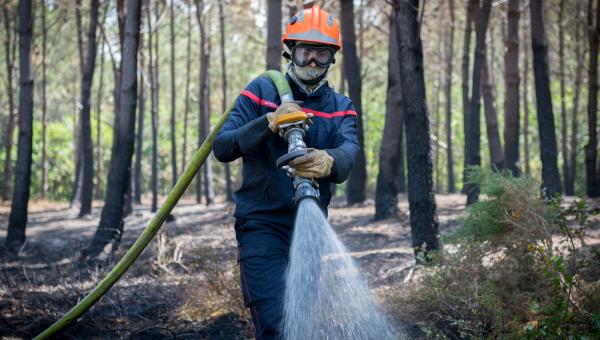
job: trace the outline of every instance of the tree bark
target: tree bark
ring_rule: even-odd
[[[210,50],[211,46],[210,42],[210,38],[205,29],[211,25],[205,21],[210,17],[202,17],[201,15],[204,11],[204,0],[196,0],[197,10],[197,19],[200,30],[201,61],[199,85],[199,136],[198,147],[205,140],[208,135],[210,128],[210,111],[209,90]],[[206,205],[212,204],[214,200],[214,193],[212,175],[212,162],[210,156],[203,165],[204,187],[204,196]]]
[[[484,105],[484,110],[488,140],[488,144],[492,168],[495,170],[502,170],[504,167],[504,156],[501,142],[499,132],[497,112],[495,105],[494,92],[487,61],[487,57],[485,57],[482,62],[481,69],[481,89]]]
[[[479,8],[479,0],[469,0],[467,6],[467,12],[465,22],[465,26],[463,44],[463,50],[461,74],[462,80],[462,91],[463,113],[463,127],[465,143],[464,142],[464,147],[463,172],[463,185],[462,192],[467,193],[466,169],[468,166],[468,161],[467,157],[468,153],[467,146],[467,139],[469,128],[468,129],[469,119],[469,79],[470,71],[469,73],[471,46],[471,38],[473,25]]]
[[[379,172],[377,178],[377,182],[375,198],[375,219],[380,220],[397,216],[399,212],[398,205],[399,180],[401,162],[400,153],[402,146],[404,119],[402,108],[402,96],[400,82],[400,72],[397,29],[397,21],[395,17],[395,11],[392,11],[389,20],[389,46],[388,69],[386,113],[383,135],[380,147],[379,160]]]
[[[78,202],[81,203],[81,193],[83,182],[83,158],[82,149],[83,145],[81,131],[82,133],[81,120],[76,118],[79,105],[76,105],[75,116],[74,120],[75,124],[75,180],[74,180],[71,194],[70,207],[75,207]],[[81,0],[75,0],[75,14],[77,34],[77,42],[79,69],[81,75],[85,74],[85,57],[83,36],[82,13],[82,5]]]
[[[364,131],[362,117],[362,102],[361,98],[362,90],[362,84],[360,68],[360,63],[357,55],[356,38],[354,27],[354,17],[353,4],[352,0],[340,0],[341,10],[341,31],[344,54],[344,71],[348,84],[348,88],[349,96],[358,112],[357,127],[358,140],[360,149],[357,155],[347,183],[347,202],[349,205],[363,202],[366,198],[366,182],[367,178],[366,165],[366,160],[364,148]]]
[[[5,22],[5,57],[7,76],[7,89],[6,89],[8,100],[9,111],[4,143],[5,151],[5,155],[3,171],[2,192],[2,200],[7,201],[10,197],[10,185],[12,178],[12,153],[13,137],[15,122],[15,112],[14,93],[13,76],[15,56],[16,46],[16,38],[12,38],[15,33],[15,27],[11,25],[11,16],[10,5],[7,1],[3,6],[3,11]]]
[[[171,43],[170,53],[171,61],[170,59],[171,82],[171,114],[170,121],[171,143],[171,149],[172,183],[173,187],[176,184],[178,176],[177,167],[177,157],[175,129],[176,127],[176,97],[175,74],[175,38],[174,23],[175,19],[174,6],[174,0],[171,0],[170,7],[171,20],[170,21],[170,45]]]
[[[104,71],[104,63],[105,59],[104,48],[104,40],[101,46],[100,61],[99,65],[100,67],[100,71],[96,104],[96,172],[96,186],[94,192],[97,199],[102,198],[103,186],[103,160],[101,142],[102,110],[103,91]]]
[[[88,31],[86,58],[81,84],[81,109],[80,114],[82,147],[83,167],[83,171],[81,195],[81,202],[79,218],[91,213],[93,193],[94,167],[94,158],[91,128],[91,93],[93,82],[97,46],[96,33],[98,22],[99,3],[98,0],[91,0],[90,7],[90,21]]]
[[[157,7],[155,11],[156,17],[155,24],[151,25],[150,9],[148,9],[148,20],[150,28],[149,39],[149,44],[151,71],[151,103],[152,137],[151,187],[152,195],[151,212],[156,212],[158,208],[158,143],[157,139],[158,131],[158,113],[159,97],[158,93],[159,89],[159,80],[158,59],[159,55],[158,32],[158,22],[159,13]]]
[[[491,0],[484,0],[478,16],[476,31],[476,41],[472,79],[472,93],[471,93],[467,134],[465,136],[466,152],[465,157],[466,161],[465,176],[466,177],[470,166],[481,166],[480,141],[480,99],[481,95],[480,91],[481,87],[476,85],[481,83],[481,76],[482,66],[486,57],[486,43],[485,38],[491,10]],[[474,183],[467,183],[467,206],[478,201],[479,191],[479,187]]]
[[[266,65],[267,70],[273,69],[278,71],[281,70],[281,53],[282,45],[281,47],[282,25],[282,0],[267,0],[267,13],[268,11],[267,20],[267,42]]]
[[[420,35],[418,18],[419,0],[396,0],[396,15],[398,22],[398,36],[400,73],[405,123],[407,136],[407,149],[408,171],[408,190],[412,244],[416,254],[440,248],[438,237],[438,226],[435,199],[433,193],[431,153],[431,145],[425,88],[422,45]]]
[[[557,164],[557,150],[554,117],[550,87],[548,60],[548,47],[543,14],[543,0],[532,0],[530,6],[530,19],[533,59],[534,78],[536,93],[536,103],[538,124],[540,145],[540,156],[542,163],[542,185],[548,198],[556,194],[560,194],[562,190],[560,177]]]
[[[221,66],[222,82],[221,80],[223,98],[222,99],[222,112],[224,113],[227,108],[227,76],[226,65],[225,42],[225,24],[223,4],[220,0],[219,5],[220,38]],[[224,168],[226,184],[226,200],[229,202],[233,202],[233,193],[231,175],[230,167],[229,163],[224,163]]]
[[[143,189],[142,186],[142,159],[144,136],[145,100],[146,100],[145,81],[145,63],[144,40],[143,34],[140,34],[139,43],[140,54],[139,55],[140,62],[139,63],[140,67],[139,76],[138,99],[138,117],[136,141],[135,148],[134,183],[134,188],[133,201],[137,204],[141,204],[141,198]],[[147,4],[143,4],[142,7],[149,5]],[[150,50],[152,47],[150,44]]]
[[[579,104],[584,62],[584,54],[581,50],[580,31],[581,21],[581,2],[577,2],[577,15],[575,25],[575,32],[574,36],[575,52],[577,62],[576,66],[574,88],[574,92],[571,122],[570,154],[569,157],[570,167],[569,179],[565,184],[565,195],[575,195],[574,184],[577,172],[577,155],[578,135],[579,123],[578,119],[579,111]]]
[[[190,79],[191,61],[192,57],[191,54],[192,43],[191,45],[192,37],[192,6],[191,2],[187,2],[188,6],[186,36],[187,36],[186,49],[188,52],[186,56],[185,90],[184,111],[183,133],[182,150],[182,157],[181,168],[183,172],[187,163],[187,154],[188,132],[189,111],[190,93]],[[221,6],[221,2],[219,2],[219,6]]]
[[[530,71],[529,66],[529,57],[528,48],[524,48],[524,56],[523,60],[524,68],[523,95],[524,122],[523,126],[524,134],[523,133],[524,145],[524,158],[525,176],[531,176],[530,161],[531,157],[530,156],[529,131],[530,128],[529,123],[529,75]]]
[[[25,232],[27,221],[27,215],[30,190],[33,126],[33,93],[34,81],[32,77],[31,61],[32,57],[31,53],[33,37],[33,28],[34,18],[31,0],[20,0],[18,4],[19,63],[20,84],[19,99],[19,122],[19,132],[15,178],[6,242],[6,247],[10,250],[15,251],[25,242]]]
[[[453,193],[456,191],[455,186],[454,166],[452,134],[452,78],[453,66],[454,44],[454,27],[455,23],[454,4],[454,0],[448,0],[448,6],[450,22],[450,29],[447,31],[445,39],[445,54],[446,68],[445,85],[444,89],[446,118],[445,124],[447,151],[447,170],[448,180],[447,187],[448,193]]]
[[[504,144],[504,162],[507,169],[516,177],[519,173],[519,136],[520,138],[519,87],[520,80],[519,71],[519,18],[520,14],[519,7],[519,0],[509,0],[507,10],[508,23],[505,44],[505,53],[504,58],[505,68],[504,73],[506,91],[504,105]]]
[[[560,102],[561,134],[561,152],[563,160],[563,180],[566,186],[569,181],[569,175],[570,173],[567,141],[568,137],[567,111],[566,107],[565,72],[564,49],[564,20],[565,0],[560,0],[559,4],[558,19],[559,50],[559,71],[560,93]]]
[[[597,167],[598,151],[597,126],[598,96],[598,57],[600,29],[600,0],[596,5],[596,17],[594,26],[593,0],[588,0],[588,32],[589,56],[588,85],[589,83],[587,108],[588,118],[588,142],[585,148],[587,194],[590,197],[600,197],[600,166]]]
[[[42,12],[42,64],[42,148],[41,171],[40,196],[42,198],[46,198],[47,186],[47,95],[46,97],[47,71],[46,59],[47,51],[47,36],[46,13],[46,5],[43,1],[41,4]]]
[[[123,46],[122,70],[119,115],[118,125],[114,128],[118,130],[115,151],[111,157],[105,201],[99,224],[93,239],[88,248],[82,255],[86,257],[96,257],[111,240],[119,240],[123,229],[123,218],[126,192],[130,182],[130,171],[135,139],[135,134],[131,133],[135,127],[135,115],[137,99],[137,57],[140,29],[141,0],[128,0],[127,5],[127,15],[125,21],[125,32]]]

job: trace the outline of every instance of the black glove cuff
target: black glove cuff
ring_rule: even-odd
[[[237,143],[243,155],[247,154],[249,152],[254,148],[263,143],[267,138],[274,133],[269,129],[269,122],[266,115],[263,115],[249,122],[240,128],[239,127],[238,132],[236,138]]]

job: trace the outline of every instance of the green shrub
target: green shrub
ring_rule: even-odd
[[[400,318],[419,327],[429,338],[600,338],[600,273],[600,258],[598,252],[583,246],[583,238],[588,221],[584,200],[568,206],[557,200],[547,202],[540,193],[539,186],[533,179],[471,169],[471,179],[481,186],[481,201],[469,207],[461,222],[461,228],[451,238],[455,243],[446,247],[446,251],[437,255],[431,266],[419,268],[418,278],[392,297]]]

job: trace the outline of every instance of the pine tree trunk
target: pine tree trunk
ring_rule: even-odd
[[[150,25],[151,20],[150,15],[150,8],[148,11],[148,21],[150,26],[149,43],[151,71],[151,98],[152,142],[151,182],[152,199],[151,208],[151,212],[156,212],[158,208],[158,140],[158,113],[159,97],[158,93],[159,89],[158,56],[159,58],[158,39],[159,36],[157,23],[158,17],[158,9],[155,10],[156,14],[155,25]]]
[[[467,166],[481,166],[480,127],[480,99],[481,95],[480,91],[481,87],[476,85],[481,83],[481,78],[482,66],[486,57],[485,53],[486,49],[486,43],[485,38],[491,10],[491,0],[484,0],[481,9],[478,14],[476,33],[476,44],[475,48],[472,81],[472,91],[470,101],[468,129],[465,137],[465,141],[467,152],[465,156]],[[478,201],[479,189],[475,183],[467,183],[467,206]],[[469,172],[467,167],[464,172]]]
[[[103,39],[100,51],[101,51],[100,58],[100,71],[98,89],[96,101],[96,172],[96,186],[94,191],[96,199],[101,199],[103,192],[103,160],[101,142],[101,130],[102,123],[101,119],[102,115],[103,88],[104,74],[104,63],[105,59],[104,48],[105,44]],[[106,11],[105,13],[105,19],[106,17]]]
[[[484,110],[488,140],[489,151],[490,155],[492,168],[495,170],[502,170],[504,166],[504,156],[499,133],[498,121],[492,82],[490,78],[487,57],[483,59],[481,74],[481,89],[484,105]]]
[[[34,81],[32,77],[31,61],[32,57],[31,53],[33,38],[33,31],[34,17],[31,0],[19,0],[18,6],[19,61],[19,79],[20,87],[18,116],[19,134],[17,150],[17,158],[15,170],[15,179],[5,247],[12,251],[16,251],[25,241],[25,232],[27,221],[28,204],[30,192],[33,128],[33,93]]]
[[[140,29],[141,0],[128,0],[127,5],[127,14],[125,22],[125,32],[123,46],[122,70],[119,113],[116,138],[116,147],[111,157],[105,201],[99,224],[93,239],[88,248],[82,255],[93,258],[97,256],[110,241],[119,240],[123,229],[123,217],[127,190],[130,185],[130,171],[135,139],[135,134],[131,133],[135,127],[135,115],[137,99],[137,57]]]
[[[529,48],[525,47],[523,55],[524,72],[523,85],[523,107],[524,113],[523,134],[524,156],[524,160],[525,176],[531,176],[530,162],[530,158],[529,129],[530,129],[529,122],[529,104],[530,100],[529,95],[529,76],[530,70],[529,65],[530,61],[529,56]],[[524,38],[523,41],[527,41]]]
[[[454,4],[454,0],[449,0],[448,4],[450,23],[450,29],[447,31],[445,39],[445,51],[446,71],[444,92],[445,100],[446,121],[445,122],[447,153],[447,172],[448,180],[447,187],[448,193],[453,193],[456,191],[455,187],[454,164],[452,132],[452,81],[453,65],[454,43],[454,27],[455,23]]]
[[[467,193],[466,169],[469,165],[467,156],[468,154],[467,143],[469,127],[469,101],[469,75],[471,44],[471,39],[473,24],[475,21],[479,6],[479,0],[469,0],[467,4],[463,45],[463,51],[461,72],[462,82],[463,123],[464,138],[465,142],[464,144],[463,175],[463,185],[462,192]]]
[[[220,33],[220,47],[221,55],[222,93],[223,96],[222,101],[222,112],[224,113],[227,108],[227,76],[226,65],[225,42],[225,24],[223,4],[222,2],[219,2],[219,11]],[[226,184],[226,200],[232,203],[233,199],[233,193],[231,176],[230,165],[229,163],[224,163],[224,168]]]
[[[375,198],[375,219],[380,220],[397,216],[399,212],[398,206],[399,178],[400,166],[401,162],[400,157],[400,152],[402,145],[404,118],[402,108],[402,102],[400,80],[400,72],[397,29],[397,21],[393,10],[389,19],[389,46],[386,114],[383,135],[380,146],[379,161],[379,172],[377,178],[377,182]]]
[[[357,55],[356,38],[354,27],[354,13],[352,0],[340,0],[341,10],[341,31],[344,54],[344,71],[348,84],[348,88],[349,96],[353,103],[358,113],[357,126],[358,141],[360,149],[357,155],[347,183],[347,202],[349,205],[363,202],[366,198],[366,182],[367,178],[366,165],[366,160],[364,148],[364,131],[362,117],[362,102],[361,98],[362,90],[362,84],[360,68],[360,63]]]
[[[267,13],[268,11],[267,20],[267,42],[266,65],[266,70],[281,70],[281,53],[282,45],[281,47],[282,25],[282,0],[267,0]]]
[[[534,78],[536,93],[536,103],[538,124],[540,145],[540,156],[542,163],[542,185],[547,196],[551,197],[556,194],[560,194],[562,190],[560,177],[557,164],[557,149],[553,109],[550,89],[550,85],[548,61],[548,47],[543,14],[543,0],[532,0],[530,6],[530,19],[533,59]]]
[[[138,98],[138,116],[136,141],[135,148],[134,183],[134,190],[133,201],[137,204],[141,204],[141,198],[143,189],[142,186],[142,159],[144,136],[145,100],[146,100],[145,83],[145,62],[144,39],[144,35],[140,33],[139,44],[140,53],[139,57],[140,61],[139,63],[140,67],[139,75]],[[141,6],[148,6],[145,4]]]
[[[90,20],[88,30],[86,61],[84,65],[84,72],[82,76],[81,97],[81,109],[80,114],[82,143],[83,171],[81,195],[81,202],[79,218],[91,213],[93,193],[94,167],[94,157],[91,127],[91,94],[95,65],[97,45],[96,34],[98,23],[98,18],[99,4],[98,0],[91,0],[90,9]]]
[[[5,149],[5,157],[3,167],[2,195],[1,199],[5,201],[10,199],[10,184],[12,180],[12,153],[13,137],[15,122],[15,112],[14,93],[13,76],[15,56],[17,38],[12,36],[16,35],[15,28],[11,24],[11,19],[14,15],[10,13],[10,6],[7,1],[3,6],[3,11],[5,22],[5,57],[7,76],[7,92],[9,113],[8,114],[8,121],[6,125],[6,129],[4,145]]]
[[[171,0],[170,7],[171,16],[170,25],[170,45],[171,43],[170,53],[171,61],[170,59],[171,82],[171,116],[170,121],[171,143],[171,155],[172,177],[172,185],[175,186],[178,178],[177,164],[176,135],[175,137],[176,119],[176,97],[175,74],[175,43],[176,43],[174,27],[175,16],[174,9],[174,0]]]
[[[201,0],[196,2],[198,6],[197,18],[200,29],[201,63],[199,84],[199,126],[199,145],[207,138],[210,128],[210,111],[209,90],[210,50],[211,46],[210,42],[210,38],[205,29],[211,25],[208,21],[209,16],[201,17],[200,13],[204,12],[204,4]],[[212,175],[212,162],[210,156],[203,165],[204,187],[204,196],[206,205],[212,204],[214,200],[214,195]]]
[[[570,173],[567,141],[568,137],[567,111],[566,107],[565,72],[564,49],[564,19],[563,19],[565,7],[565,0],[560,0],[559,4],[558,19],[559,47],[559,70],[560,92],[560,110],[561,126],[561,152],[563,160],[563,180],[566,186],[569,181],[569,177]]]
[[[569,159],[570,167],[569,181],[565,183],[565,195],[575,195],[574,185],[577,172],[577,152],[578,138],[579,120],[578,122],[580,93],[581,89],[584,61],[584,54],[581,50],[580,32],[581,20],[581,14],[578,14],[576,18],[575,27],[574,43],[575,45],[575,54],[577,62],[576,66],[574,88],[573,105],[572,109],[571,124],[570,153]],[[581,13],[581,6],[581,2],[577,2],[577,13]]]
[[[508,25],[507,34],[505,41],[505,53],[504,57],[505,67],[505,86],[506,92],[504,104],[504,144],[504,162],[507,169],[515,176],[519,174],[519,140],[520,136],[519,97],[519,85],[520,81],[518,56],[519,52],[519,0],[509,0],[507,10]]]
[[[46,97],[47,71],[46,59],[47,51],[47,37],[46,14],[46,6],[43,1],[40,5],[42,9],[42,75],[42,147],[41,172],[40,195],[41,198],[45,198],[47,190],[47,95]]]
[[[188,2],[187,28],[186,32],[187,40],[187,44],[186,49],[188,52],[186,56],[186,64],[185,87],[184,115],[183,132],[182,153],[182,157],[181,168],[183,172],[186,167],[187,161],[188,126],[189,116],[190,88],[190,74],[192,54],[191,51],[192,46],[191,42],[192,38],[192,17],[191,2]],[[221,2],[218,3],[221,5]]]
[[[597,167],[598,151],[597,126],[598,96],[598,57],[600,29],[600,0],[596,5],[596,17],[594,26],[593,0],[588,0],[588,31],[589,57],[590,63],[588,73],[588,80],[589,84],[587,109],[588,117],[588,142],[585,148],[587,196],[592,197],[600,197],[600,166]]]
[[[412,244],[416,254],[425,251],[439,249],[438,230],[435,199],[433,193],[431,153],[431,145],[425,88],[422,45],[420,35],[418,18],[419,0],[396,0],[396,15],[398,22],[398,35],[400,74],[407,142],[408,172],[408,190]]]

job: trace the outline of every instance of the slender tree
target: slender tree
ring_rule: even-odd
[[[190,97],[190,76],[192,53],[191,54],[192,42],[192,5],[191,1],[186,4],[188,4],[188,10],[186,24],[186,37],[187,35],[186,50],[187,52],[186,57],[185,89],[184,110],[183,136],[182,147],[182,159],[181,168],[183,172],[187,163],[187,154],[188,132],[189,111]],[[219,6],[222,6],[221,2],[219,2]]]
[[[280,71],[281,67],[281,44],[282,26],[281,28],[282,20],[282,0],[267,0],[267,43],[266,66],[267,70],[272,69]]]
[[[197,19],[200,30],[201,63],[199,84],[199,133],[198,148],[208,135],[210,126],[210,112],[209,89],[210,50],[211,48],[209,32],[206,31],[211,28],[208,20],[208,16],[204,17],[201,15],[204,11],[205,5],[203,0],[196,0],[197,10]],[[204,183],[204,191],[205,203],[208,205],[213,203],[214,197],[214,193],[212,181],[212,163],[210,157],[206,161],[203,167]]]
[[[225,112],[227,105],[227,73],[226,64],[225,41],[225,21],[223,4],[222,0],[218,2],[219,8],[220,46],[221,58],[221,71],[222,99],[222,112]],[[233,193],[230,167],[229,163],[224,163],[224,168],[226,184],[226,200],[232,203],[233,199]]]
[[[388,69],[386,113],[383,135],[380,147],[379,168],[375,199],[375,219],[378,220],[389,218],[395,216],[399,213],[398,205],[399,180],[402,161],[400,153],[402,146],[404,120],[402,108],[402,101],[400,81],[400,70],[398,50],[397,21],[395,18],[395,11],[391,12],[389,20],[389,46]]]
[[[600,197],[600,167],[596,164],[598,157],[597,117],[598,105],[598,58],[600,30],[600,0],[596,4],[596,17],[594,21],[594,11],[593,0],[588,0],[587,24],[588,28],[589,57],[590,63],[588,71],[588,84],[589,82],[587,109],[588,117],[588,142],[585,148],[586,172],[587,195],[590,197]]]
[[[568,180],[565,184],[565,195],[575,195],[574,184],[577,172],[577,155],[578,137],[579,123],[578,119],[579,113],[579,104],[584,62],[584,54],[581,50],[580,31],[582,20],[582,5],[580,1],[578,1],[576,7],[577,14],[576,18],[574,38],[576,62],[573,102],[571,121],[570,156],[569,157],[570,167],[569,165],[570,171]]]
[[[82,137],[81,133],[82,129],[81,124],[81,119],[77,119],[77,112],[81,113],[80,106],[81,97],[76,106],[74,122],[76,128],[74,140],[75,146],[75,178],[72,189],[71,196],[70,207],[74,207],[81,202],[81,193],[83,182],[83,170]],[[81,0],[75,0],[75,18],[77,34],[77,45],[80,76],[85,73],[85,61],[84,40],[83,36],[84,32],[82,21],[82,4]]]
[[[95,169],[96,176],[95,197],[99,199],[102,197],[103,187],[103,156],[101,143],[102,119],[101,121],[102,113],[102,108],[104,73],[104,67],[105,55],[104,50],[105,46],[105,42],[103,39],[100,51],[100,60],[99,64],[100,70],[96,103],[96,171]],[[104,15],[106,19],[106,10]]]
[[[518,53],[519,53],[519,18],[520,14],[519,5],[519,0],[509,0],[507,8],[507,29],[505,43],[505,50],[504,61],[505,69],[504,74],[506,94],[504,104],[504,162],[507,169],[514,175],[519,175],[519,146],[520,128],[519,105],[519,82],[520,84]]]
[[[96,33],[98,22],[99,3],[98,0],[91,0],[90,7],[90,20],[88,30],[86,61],[84,65],[84,72],[82,76],[80,121],[81,125],[82,154],[83,170],[81,197],[81,203],[79,215],[81,217],[91,213],[93,193],[94,167],[94,158],[91,128],[91,94],[95,65],[97,45]]]
[[[562,160],[563,180],[566,186],[569,181],[569,176],[570,172],[569,165],[568,140],[568,127],[567,120],[566,97],[565,60],[564,51],[564,29],[565,24],[564,20],[565,0],[559,0],[558,21],[558,26],[559,48],[558,52],[559,56],[559,72],[560,94],[560,108],[561,130],[561,150]]]
[[[480,86],[475,85],[481,83],[481,76],[482,66],[486,57],[485,53],[486,49],[486,43],[485,38],[491,10],[491,0],[484,0],[478,16],[476,31],[476,41],[472,80],[472,91],[470,101],[468,127],[465,139],[466,148],[467,152],[465,156],[467,166],[481,166],[480,141]],[[467,206],[478,201],[479,189],[475,183],[467,183]],[[465,177],[468,170],[468,168],[465,168]]]
[[[142,156],[144,136],[145,101],[146,99],[145,83],[147,80],[145,77],[145,60],[144,39],[144,35],[140,33],[139,44],[140,53],[139,56],[140,61],[139,64],[140,68],[139,72],[138,101],[138,115],[137,130],[135,148],[134,183],[134,190],[133,201],[137,204],[141,204],[142,188]],[[144,12],[149,3],[143,3],[142,7]]]
[[[119,116],[118,124],[114,127],[118,131],[116,143],[119,147],[112,149],[115,151],[111,157],[105,201],[99,224],[93,239],[83,255],[85,257],[95,257],[104,249],[105,245],[114,240],[119,241],[123,230],[123,220],[126,192],[130,182],[130,175],[131,161],[134,149],[135,136],[132,132],[135,126],[135,115],[137,99],[137,57],[140,29],[141,0],[128,0],[127,5],[127,15],[125,21],[125,31],[122,57],[122,71]]]
[[[536,92],[536,102],[540,147],[540,156],[542,163],[542,185],[545,191],[546,195],[550,197],[561,193],[561,182],[557,164],[557,150],[554,117],[550,87],[548,60],[548,46],[545,28],[545,22],[543,12],[543,0],[532,0],[530,6],[531,43],[532,43],[534,79]]]
[[[455,23],[454,4],[454,0],[448,0],[448,5],[450,24],[449,22],[450,28],[446,31],[445,44],[445,53],[446,69],[444,93],[445,99],[445,104],[446,118],[445,123],[447,151],[447,172],[448,180],[447,187],[448,193],[454,193],[455,191],[454,162],[452,132],[452,79],[453,65],[454,43],[454,27]]]
[[[6,242],[6,246],[9,250],[16,251],[25,241],[25,236],[30,188],[32,152],[33,126],[33,93],[34,81],[32,77],[31,56],[33,37],[34,18],[31,0],[20,0],[18,4],[19,63],[19,81],[20,85],[18,114],[19,134],[17,150],[17,159],[15,171],[15,179]]]
[[[174,4],[175,0],[171,0],[170,7],[170,13],[171,17],[170,24],[170,42],[171,46],[170,51],[171,90],[171,117],[170,121],[171,143],[172,186],[174,186],[177,181],[178,176],[177,167],[177,159],[176,154],[177,154],[175,130],[176,126],[176,95],[175,54],[176,47],[175,46],[176,41],[174,25],[175,27],[175,9]]]
[[[504,166],[504,157],[499,132],[497,112],[495,104],[494,87],[490,75],[490,71],[488,65],[487,57],[485,57],[482,62],[481,69],[481,92],[484,104],[484,112],[486,124],[486,128],[488,139],[488,144],[492,167],[496,170],[502,170]]]
[[[40,194],[41,198],[45,198],[47,190],[47,116],[47,94],[46,90],[47,78],[47,65],[46,61],[47,53],[47,36],[46,13],[46,5],[43,1],[41,4],[42,13],[41,17],[42,27],[42,52],[41,50],[42,58],[42,131],[42,156],[40,164],[41,166],[41,173]]]
[[[531,175],[530,162],[531,157],[530,156],[529,132],[530,128],[529,123],[529,80],[530,70],[529,65],[530,61],[529,56],[529,48],[524,48],[523,59],[524,68],[523,87],[523,108],[524,112],[523,123],[524,121],[523,128],[524,164],[525,172],[526,177]],[[525,34],[526,34],[526,30],[523,30]],[[524,41],[527,39],[523,39]]]
[[[355,163],[350,174],[347,185],[347,204],[353,204],[363,202],[366,198],[366,182],[367,178],[366,165],[366,159],[364,149],[364,131],[362,117],[362,84],[360,68],[360,64],[357,53],[356,42],[356,36],[354,26],[354,13],[352,0],[340,0],[341,10],[341,31],[344,54],[344,61],[343,65],[348,87],[349,96],[359,114],[357,121],[357,132],[360,149],[356,157]]]
[[[469,166],[467,155],[469,154],[467,149],[468,145],[467,140],[468,139],[469,123],[469,73],[471,46],[471,38],[473,26],[479,6],[479,0],[469,0],[467,4],[464,35],[463,42],[463,50],[461,71],[462,83],[463,124],[464,136],[465,141],[464,146],[464,167],[465,169]],[[463,171],[463,187],[462,189],[463,193],[467,193],[466,177]]]
[[[151,179],[151,186],[152,196],[151,211],[156,212],[158,208],[158,125],[159,85],[159,72],[158,68],[159,46],[158,40],[159,36],[158,31],[158,20],[160,16],[159,13],[158,4],[156,4],[155,12],[156,22],[151,26],[150,6],[148,6],[147,14],[148,20],[148,24],[150,28],[149,39],[149,55],[151,71],[150,77],[151,79],[151,106],[152,146]]]
[[[420,24],[418,20],[419,0],[395,0],[398,35],[400,74],[407,142],[408,174],[408,190],[412,244],[417,254],[424,248],[426,251],[439,249],[438,230],[435,199],[433,193],[431,153],[431,145],[425,88],[422,42],[420,36]]]
[[[5,58],[7,77],[7,82],[6,91],[8,99],[8,106],[9,110],[4,143],[5,151],[5,156],[3,169],[2,194],[2,200],[8,200],[10,196],[10,186],[12,170],[12,153],[13,137],[15,122],[15,110],[14,95],[13,74],[17,40],[15,32],[15,25],[10,23],[15,16],[11,13],[11,7],[10,2],[6,1],[3,6],[5,34]]]

